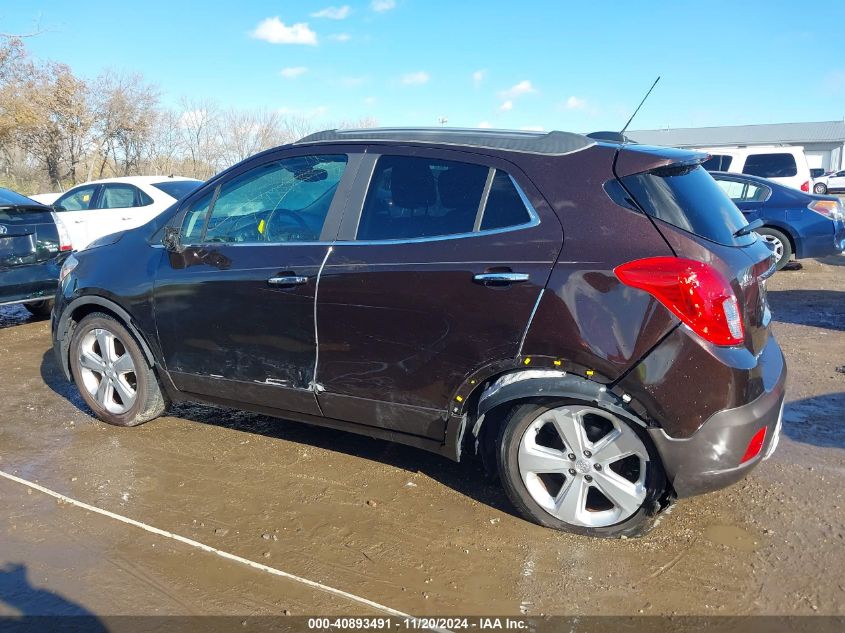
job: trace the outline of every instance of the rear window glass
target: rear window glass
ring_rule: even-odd
[[[715,155],[715,154],[701,164],[703,168],[708,171],[728,171],[732,162],[732,156],[726,155]]]
[[[152,185],[166,194],[178,200],[188,195],[198,188],[203,182],[187,180],[185,181],[166,181],[152,184]]]
[[[647,214],[681,229],[717,243],[728,245],[748,244],[754,241],[753,235],[734,237],[735,232],[747,224],[741,212],[703,167],[695,166],[672,166],[622,178],[622,182]]]
[[[0,188],[0,204],[7,205],[37,205],[40,204],[33,200],[11,190],[3,188]]]
[[[791,177],[797,175],[797,168],[794,156],[787,153],[772,153],[768,154],[752,154],[747,157],[743,169],[743,173],[767,178],[784,177]]]

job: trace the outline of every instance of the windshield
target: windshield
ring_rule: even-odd
[[[622,183],[647,214],[681,229],[720,244],[729,245],[744,245],[752,243],[755,239],[752,234],[736,237],[734,233],[748,224],[741,212],[705,169],[699,165],[666,167],[622,178]]]
[[[170,181],[165,181],[153,184],[153,186],[177,200],[179,200],[197,189],[202,183],[201,181],[191,180],[174,180]]]

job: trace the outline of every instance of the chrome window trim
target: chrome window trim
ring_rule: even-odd
[[[350,240],[333,242],[338,245],[357,245],[402,244],[430,242],[488,236],[532,228],[540,224],[540,218],[534,206],[529,200],[521,187],[510,173],[508,175],[527,211],[531,219],[526,223],[495,229],[481,230],[447,235],[412,238],[404,238],[377,240]],[[361,213],[359,213],[359,223]]]

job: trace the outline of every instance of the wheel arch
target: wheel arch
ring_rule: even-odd
[[[556,370],[523,370],[502,372],[477,386],[468,396],[464,415],[453,419],[453,424],[458,427],[455,433],[457,440],[455,448],[457,460],[465,452],[479,454],[488,471],[493,464],[490,453],[501,422],[511,408],[521,402],[565,398],[592,404],[613,414],[626,419],[643,428],[649,428],[646,411],[621,390],[580,375]]]
[[[801,245],[798,238],[790,228],[783,224],[771,221],[767,221],[761,228],[766,228],[778,231],[786,236],[789,241],[792,252],[796,258],[800,259],[798,247]]]
[[[80,297],[70,302],[61,314],[56,330],[56,339],[60,346],[60,352],[61,368],[67,378],[71,379],[69,351],[70,347],[70,334],[77,323],[90,314],[96,312],[102,312],[112,316],[128,329],[139,345],[146,360],[155,371],[157,363],[148,342],[138,328],[134,325],[131,315],[123,308],[113,301],[99,296],[92,295]]]

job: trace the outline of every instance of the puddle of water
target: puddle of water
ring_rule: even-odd
[[[743,552],[752,552],[757,549],[759,542],[756,537],[741,528],[735,526],[717,525],[712,525],[704,530],[704,537],[714,543],[728,546]]]

